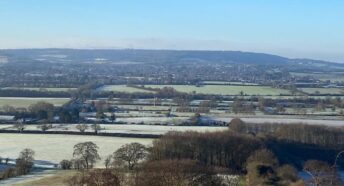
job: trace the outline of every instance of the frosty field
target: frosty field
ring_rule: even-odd
[[[239,86],[223,85],[207,85],[199,87],[191,85],[144,85],[148,88],[155,88],[172,87],[178,91],[182,92],[189,93],[195,92],[201,94],[227,95],[238,95],[242,91],[247,95],[268,95],[275,96],[283,94],[285,95],[289,95],[291,94],[289,90],[270,87],[268,86],[243,86],[237,85]],[[132,87],[128,87],[125,85],[107,85],[109,86],[104,86],[97,90],[104,91],[113,91],[133,93],[134,92],[155,92]]]
[[[99,153],[102,159],[104,160],[106,156],[111,154],[120,147],[125,144],[134,142],[138,142],[145,145],[150,145],[153,139],[130,138],[112,137],[90,136],[66,135],[58,135],[24,134],[0,134],[0,156],[4,158],[8,157],[11,158],[17,158],[20,151],[26,148],[32,148],[35,152],[35,160],[41,160],[48,161],[54,163],[58,163],[64,159],[71,159],[73,152],[73,146],[78,143],[82,142],[91,141],[95,143],[99,146]],[[96,166],[102,166],[102,160]]]

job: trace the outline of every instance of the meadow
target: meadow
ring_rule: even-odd
[[[193,92],[201,94],[205,94],[224,95],[239,95],[241,91],[246,95],[275,95],[286,94],[290,94],[290,91],[284,89],[274,88],[266,86],[237,86],[215,85],[207,85],[199,87],[195,86],[183,85],[146,85],[146,87],[156,88],[171,87],[172,87],[178,91],[188,93],[193,93]]]
[[[32,87],[5,87],[1,89],[20,90],[25,90],[40,91],[57,92],[68,92],[76,90],[78,88],[48,88]]]
[[[291,95],[290,91],[285,89],[275,88],[267,86],[244,86],[238,85],[240,86],[222,85],[207,85],[199,87],[191,85],[145,85],[146,88],[155,88],[172,87],[180,92],[189,93],[209,94],[218,95],[239,95],[241,91],[246,95],[268,95],[272,96],[285,95]],[[137,88],[129,87],[125,85],[107,85],[109,86],[104,86],[99,89],[101,91],[113,91],[133,93],[134,92],[153,92],[155,91],[150,91]]]
[[[335,82],[340,81],[338,82],[344,81],[344,74],[342,73],[327,73],[329,74],[321,73],[300,73],[292,72],[291,75],[299,77],[304,77],[309,76],[313,77],[322,81],[325,81],[330,80],[331,82]]]
[[[337,94],[335,95],[339,94],[344,95],[344,89],[336,88],[299,88],[299,90],[308,94]]]
[[[253,86],[257,86],[260,84],[252,83],[240,82],[224,81],[203,81],[202,83],[210,85],[220,85],[218,84],[223,85],[240,85]]]
[[[18,108],[26,108],[30,106],[32,104],[34,104],[38,102],[43,101],[53,104],[56,106],[60,106],[66,103],[71,99],[67,98],[37,98],[19,97],[0,97],[0,107],[7,105],[9,105]]]

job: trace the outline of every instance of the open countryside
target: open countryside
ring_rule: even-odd
[[[240,95],[240,91],[245,95],[269,95],[273,96],[280,95],[289,95],[291,94],[289,90],[282,89],[269,87],[265,86],[241,86],[213,85],[205,85],[200,87],[193,85],[142,85],[146,88],[150,88],[154,89],[158,88],[160,89],[165,87],[169,87],[173,88],[177,91],[185,93],[211,94],[212,95]],[[126,92],[130,93],[135,92],[154,92],[153,90],[149,91],[149,90],[132,87],[130,87],[123,85],[111,85],[105,86],[100,88],[101,91],[111,91]]]
[[[0,0],[0,72],[0,186],[344,186],[344,23],[344,1],[262,1],[256,0],[228,1],[224,0],[212,1],[187,0],[159,1],[31,0]]]

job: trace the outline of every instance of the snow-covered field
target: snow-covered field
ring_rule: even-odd
[[[344,120],[331,120],[311,119],[307,119],[287,118],[257,118],[253,117],[251,118],[241,118],[244,122],[251,123],[267,123],[286,124],[298,124],[303,123],[301,124],[320,125],[332,126],[335,127],[344,126]],[[212,118],[215,120],[220,121],[229,122],[234,118],[224,117],[222,118]]]
[[[219,127],[199,126],[171,126],[151,125],[101,125],[101,128],[104,128],[105,130],[101,132],[122,133],[126,133],[147,134],[164,134],[168,132],[169,131],[191,131],[206,132],[210,132],[227,130],[227,127]]]
[[[121,124],[122,125],[116,124],[102,124],[100,125],[101,129],[100,132],[105,133],[119,133],[142,134],[156,134],[158,135],[167,133],[169,131],[190,131],[207,132],[222,131],[227,129],[227,127],[221,127],[199,126],[173,126],[153,125]],[[53,128],[48,130],[49,131],[78,131],[80,130],[76,129],[77,124],[53,124]],[[40,125],[26,125],[24,130],[41,130],[37,127]],[[93,132],[92,126],[91,128],[92,124],[86,124],[90,127],[85,131],[89,132]],[[10,127],[12,127],[11,129],[14,129],[13,126],[9,125],[4,125],[7,129]],[[2,125],[0,125],[0,129],[1,127]]]
[[[58,163],[64,159],[71,159],[73,152],[73,146],[78,143],[82,142],[91,141],[95,143],[99,146],[99,153],[102,158],[103,159],[115,151],[121,146],[125,144],[134,142],[138,142],[145,145],[150,145],[153,139],[132,138],[112,137],[90,136],[66,135],[54,135],[32,134],[0,134],[0,156],[4,158],[17,158],[20,151],[26,148],[32,148],[35,152],[35,160],[41,160],[48,161],[52,163]],[[102,166],[102,160],[96,166]]]

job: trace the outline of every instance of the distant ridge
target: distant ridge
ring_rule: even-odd
[[[319,60],[307,59],[292,59],[271,54],[250,52],[234,51],[218,51],[196,50],[159,50],[137,49],[75,49],[53,48],[49,48],[45,49],[4,49],[0,50],[0,56],[4,56],[8,57],[9,61],[17,61],[27,59],[35,60],[43,56],[50,56],[49,60],[54,60],[54,55],[62,55],[68,60],[81,62],[86,61],[92,61],[98,58],[105,59],[112,62],[126,61],[130,61],[146,63],[167,63],[190,62],[197,62],[210,63],[214,62],[219,63],[235,63],[246,64],[269,65],[286,65],[298,63],[307,64],[330,64],[338,66],[344,66],[344,64]]]

